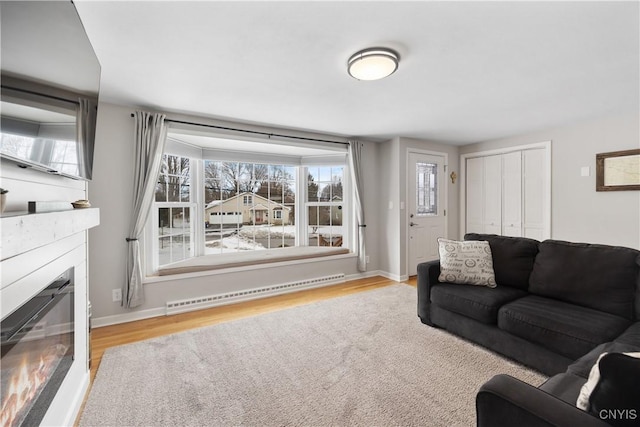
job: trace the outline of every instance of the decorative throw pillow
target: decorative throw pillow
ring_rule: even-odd
[[[491,249],[487,241],[456,241],[439,238],[440,275],[438,280],[442,282],[487,286],[492,288],[496,287],[496,284]]]
[[[612,426],[621,427],[633,426],[637,427],[640,423],[640,383],[638,379],[640,375],[640,353],[610,353],[601,358],[599,363],[600,379],[594,388],[589,400],[589,413],[605,421]]]
[[[607,352],[603,352],[598,358],[592,368],[589,374],[587,382],[583,385],[579,394],[576,404],[577,407],[587,412],[589,408],[589,399],[594,388],[600,378],[599,363],[603,356],[607,354]]]
[[[601,385],[600,361],[607,355],[623,355],[627,357],[636,358],[640,359],[640,352],[618,353],[610,353],[604,352],[597,359],[590,372],[587,382],[582,387],[576,403],[576,406],[581,409],[589,412],[591,408],[591,400],[595,389],[602,386]],[[605,391],[601,389],[599,398],[602,399],[602,393]],[[635,377],[629,371],[628,376]],[[640,360],[638,360],[637,366],[640,367]],[[640,420],[640,412],[638,416]]]

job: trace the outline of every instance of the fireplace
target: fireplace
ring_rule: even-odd
[[[70,268],[59,276],[36,295],[0,322],[1,328],[0,393],[1,408],[0,415],[0,426],[31,426],[40,424],[74,360],[74,268]]]

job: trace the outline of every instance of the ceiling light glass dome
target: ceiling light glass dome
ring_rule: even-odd
[[[351,56],[348,62],[348,71],[351,76],[359,80],[367,80],[365,81],[378,80],[386,77],[397,71],[399,60],[399,56],[395,51],[384,48],[369,48],[358,52]]]

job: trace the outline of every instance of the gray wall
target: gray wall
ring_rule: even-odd
[[[144,312],[150,315],[162,309],[167,301],[248,289],[340,273],[358,276],[356,257],[275,268],[267,266],[258,269],[200,277],[156,282],[145,284],[146,303],[132,311],[121,307],[119,303],[112,302],[111,290],[121,287],[125,279],[126,248],[125,239],[127,235],[132,208],[133,150],[133,132],[134,122],[130,115],[134,108],[102,103],[99,108],[94,169],[94,178],[89,185],[89,196],[93,206],[101,208],[101,226],[90,231],[90,298],[95,319],[106,318],[113,322],[123,320],[125,315],[145,317]],[[365,206],[367,213],[367,224],[368,254],[370,258],[369,271],[378,271],[380,242],[378,236],[379,225],[377,212],[378,202],[377,190],[379,186],[378,161],[378,143],[365,142],[364,152]],[[203,119],[184,117],[198,122]]]
[[[380,246],[387,249],[380,252],[379,266],[381,270],[387,272],[391,277],[399,278],[401,274],[400,268],[399,235],[399,210],[400,194],[398,190],[399,182],[399,137],[380,144],[379,148],[378,167],[380,182],[378,196],[378,219],[380,226],[379,234]]]
[[[535,132],[525,135],[468,145],[460,148],[460,154],[469,153],[552,140],[552,199],[551,238],[572,241],[598,243],[640,248],[640,191],[595,192],[595,157],[598,153],[640,148],[640,116],[636,113],[598,119],[558,128]],[[582,177],[580,169],[585,166],[590,168],[590,176]]]
[[[380,223],[384,225],[380,233],[381,243],[388,249],[381,252],[380,269],[388,273],[395,279],[405,280],[407,273],[407,211],[399,209],[402,202],[407,206],[407,183],[406,178],[407,154],[410,149],[431,152],[448,154],[448,163],[447,176],[453,171],[459,172],[459,151],[457,146],[447,145],[424,140],[398,137],[381,144],[379,158],[381,179],[380,206]],[[448,237],[457,238],[459,225],[458,215],[459,209],[459,180],[454,185],[447,177],[447,213]]]
[[[364,154],[365,198],[367,217],[368,254],[370,258],[369,272],[383,274],[395,279],[406,277],[406,217],[400,209],[400,202],[406,202],[406,155],[409,148],[448,153],[448,173],[455,171],[460,175],[459,154],[552,140],[552,238],[640,247],[640,192],[595,192],[595,153],[639,148],[639,120],[637,115],[624,115],[493,141],[459,147],[400,137],[381,143],[366,142]],[[132,195],[133,120],[130,116],[132,108],[102,103],[99,109],[94,178],[89,185],[89,196],[94,206],[101,208],[101,226],[90,231],[90,295],[95,317],[118,320],[135,313],[160,313],[166,301],[240,290],[339,273],[358,278],[355,258],[316,262],[279,268],[272,267],[186,279],[153,282],[145,285],[147,302],[132,312],[111,301],[111,289],[120,288],[125,278],[125,237],[128,232]],[[459,238],[459,180],[454,184],[447,178],[449,238]],[[580,177],[581,166],[590,166],[592,174],[588,177]]]

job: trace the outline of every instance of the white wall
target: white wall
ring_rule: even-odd
[[[102,103],[99,107],[94,165],[94,177],[89,186],[89,193],[92,205],[101,208],[101,226],[90,231],[90,299],[92,303],[94,317],[99,324],[101,318],[107,323],[121,321],[125,319],[157,314],[163,309],[167,301],[249,289],[264,286],[341,273],[358,276],[356,258],[328,260],[276,268],[267,266],[258,269],[165,281],[161,281],[145,284],[146,303],[133,310],[122,308],[119,303],[112,302],[111,290],[120,288],[125,280],[126,246],[125,238],[128,234],[129,222],[132,211],[133,147],[133,135],[134,121],[130,116],[134,108]],[[365,142],[364,152],[365,206],[367,213],[367,229],[368,253],[370,257],[369,272],[379,270],[380,244],[378,236],[379,225],[377,212],[378,202],[377,190],[379,180],[378,167],[378,144]],[[183,117],[200,123],[204,119]]]
[[[462,154],[552,140],[552,200],[551,235],[553,239],[627,246],[640,249],[640,191],[595,192],[595,157],[598,153],[640,148],[640,116],[636,113],[598,119],[558,128],[535,132],[525,135],[468,145],[460,148]],[[581,177],[581,168],[586,166],[590,168],[591,176]]]

